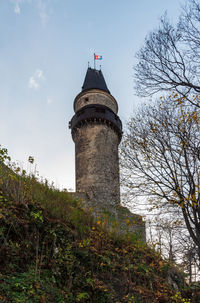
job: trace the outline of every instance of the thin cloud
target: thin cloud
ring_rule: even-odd
[[[29,4],[35,5],[38,11],[39,16],[41,20],[42,24],[46,24],[49,17],[47,12],[47,8],[45,0],[11,0],[10,1],[14,6],[13,11],[14,9],[14,13],[20,15],[21,13],[21,8],[22,4],[28,3]]]
[[[28,84],[29,88],[35,89],[35,90],[39,89],[41,84],[42,80],[45,80],[45,78],[43,74],[43,71],[41,69],[37,69],[34,74],[34,75],[29,78],[29,82]]]
[[[14,8],[15,15],[16,14],[20,14],[21,12],[21,10],[19,4],[17,3]]]
[[[49,105],[53,102],[52,98],[48,97],[47,100],[47,104]]]
[[[45,78],[43,74],[43,71],[39,69],[37,69],[35,73],[35,76],[39,79],[40,79],[44,80]]]
[[[31,88],[38,89],[39,87],[39,83],[37,82],[36,81],[34,77],[32,77],[34,76],[30,77],[29,82],[29,88]]]
[[[24,0],[13,0],[11,1],[14,5],[14,13],[19,15],[21,12],[20,4],[21,5],[23,1]]]
[[[37,0],[37,5],[39,13],[40,18],[43,24],[46,24],[48,19],[48,16],[45,2],[42,0]]]

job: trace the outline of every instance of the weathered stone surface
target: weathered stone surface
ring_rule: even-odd
[[[78,129],[74,137],[75,145],[75,152],[76,158],[75,162],[76,172],[76,192],[83,192],[87,193],[90,199],[102,203],[102,202],[114,205],[115,204],[120,204],[120,196],[119,173],[118,145],[119,141],[118,136],[112,129],[105,124],[88,124]]]
[[[92,90],[79,94],[75,99],[74,104],[74,108],[75,112],[76,112],[83,107],[90,104],[100,104],[109,107],[116,115],[118,111],[118,106],[116,101],[114,97],[108,93],[96,89],[92,89]]]

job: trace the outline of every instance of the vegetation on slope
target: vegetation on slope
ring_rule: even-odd
[[[79,202],[71,198],[67,192],[61,192],[49,186],[47,182],[39,182],[34,175],[28,176],[15,165],[9,168],[2,163],[9,159],[6,149],[0,149],[0,244],[0,302],[19,303],[59,303],[86,302],[103,303],[116,302],[168,303],[191,302],[188,298],[189,293],[180,293],[167,283],[167,278],[172,272],[180,289],[184,286],[183,280],[170,264],[163,260],[159,254],[149,248],[136,237],[129,235],[112,234],[103,229],[99,221],[95,222],[91,215],[83,210]],[[29,158],[30,163],[34,160]]]

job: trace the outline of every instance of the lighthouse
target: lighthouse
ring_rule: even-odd
[[[76,193],[85,193],[91,201],[98,203],[103,203],[112,206],[116,206],[120,204],[120,191],[119,168],[118,148],[122,135],[122,124],[118,114],[118,105],[116,100],[111,94],[107,87],[104,77],[101,70],[94,69],[89,67],[87,71],[81,92],[76,97],[74,101],[74,109],[75,113],[70,122],[70,126],[73,140],[75,144],[75,167],[76,189]]]

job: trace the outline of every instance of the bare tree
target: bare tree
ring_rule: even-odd
[[[163,257],[164,257],[170,261],[174,262],[182,268],[187,275],[188,282],[195,282],[200,279],[199,261],[197,247],[194,243],[189,234],[182,220],[182,216],[180,212],[175,211],[175,212],[168,214],[162,214],[155,216],[153,219],[146,221],[148,230],[147,235],[149,235],[148,239],[148,243],[161,253]]]
[[[161,251],[162,255],[166,256],[167,259],[171,261],[175,261],[176,260],[177,252],[176,233],[176,228],[177,222],[176,224],[176,219],[164,218],[159,218],[159,220],[154,221],[154,225],[156,222],[155,228],[154,226],[155,232],[155,234],[158,240],[158,245],[162,246],[161,247]]]
[[[177,241],[179,249],[179,254],[181,262],[181,266],[183,267],[185,272],[187,273],[189,283],[194,282],[195,282],[200,279],[199,275],[200,273],[199,268],[199,264],[198,251],[197,247],[192,240],[189,234],[183,229],[184,230],[179,230],[176,234]]]
[[[152,105],[142,106],[129,122],[121,146],[121,160],[122,172],[124,183],[134,197],[146,196],[156,208],[163,209],[164,212],[174,211],[175,208],[180,209],[183,218],[188,231],[195,245],[198,249],[198,255],[200,261],[200,131],[200,111],[195,106],[189,105],[183,101],[180,105],[176,101],[172,102],[172,99],[176,100],[176,93],[170,98],[161,100]]]
[[[173,90],[193,104],[200,108],[199,96],[200,90],[200,81],[199,83],[200,74],[200,4],[198,0],[188,0],[183,8],[178,22],[175,26],[170,23],[166,15],[166,14],[161,18],[159,28],[153,31],[146,37],[144,45],[138,52],[136,56],[138,60],[138,63],[135,67],[135,75],[136,89],[139,96],[149,96],[161,91],[166,91]],[[193,93],[197,97],[193,99]]]

